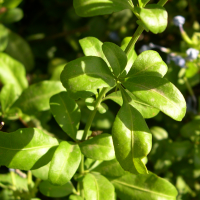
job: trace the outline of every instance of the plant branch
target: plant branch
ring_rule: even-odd
[[[110,88],[103,88],[99,94],[99,95],[96,100],[94,105],[94,109],[88,119],[85,127],[84,132],[82,139],[83,140],[85,140],[87,137],[88,131],[90,130],[92,123],[92,122],[94,118],[98,108],[104,96],[107,92],[109,89]]]

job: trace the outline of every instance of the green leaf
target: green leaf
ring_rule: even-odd
[[[151,118],[155,116],[159,113],[159,110],[142,101],[136,97],[131,93],[127,90],[126,91],[131,98],[131,102],[129,102],[129,104],[139,111],[144,118]],[[103,100],[104,101],[108,99],[110,99],[115,102],[121,106],[122,106],[123,102],[123,101],[120,90],[116,92],[114,92],[105,97]]]
[[[41,167],[42,166],[47,164],[51,159],[55,150],[59,143],[57,139],[51,137],[44,133],[40,130],[35,128],[24,128],[11,133],[0,132],[0,155],[4,156],[1,156],[0,165],[4,165],[10,168],[14,168],[24,170],[36,169]]]
[[[47,181],[44,181],[39,184],[39,191],[44,195],[48,197],[53,197],[57,198],[66,196],[72,193],[73,191],[73,187],[71,183],[69,182],[64,185],[60,186],[56,186],[51,184],[51,183]]]
[[[122,176],[126,173],[125,172],[119,163],[116,159],[112,159],[114,160],[106,161],[105,161],[98,165],[96,168],[92,169],[94,171],[98,172],[104,176],[111,178],[114,178]]]
[[[150,130],[152,134],[155,139],[160,141],[168,138],[168,134],[166,130],[161,127],[155,126],[154,126],[150,128]]]
[[[18,8],[12,8],[14,9],[9,9],[4,13],[0,15],[0,22],[6,24],[8,24],[19,21],[22,19],[24,14],[23,13],[22,9]]]
[[[8,44],[6,49],[5,52],[20,62],[24,65],[27,71],[30,71],[34,66],[34,59],[32,51],[28,43],[22,37],[15,33],[11,31],[9,31],[8,38]]]
[[[31,170],[32,174],[37,178],[41,179],[42,180],[48,180],[48,176],[50,165],[51,162],[48,163],[48,164],[41,167],[37,169],[33,170]]]
[[[102,47],[103,52],[107,59],[112,69],[114,74],[118,77],[123,71],[125,68],[127,63],[127,59],[126,55],[122,49],[120,47],[113,43],[109,42],[105,42]]]
[[[17,7],[22,1],[23,0],[4,0],[2,6],[10,9]]]
[[[129,0],[111,0],[113,1],[107,0],[74,0],[73,2],[76,13],[80,16],[85,17],[89,17],[99,15],[111,14],[111,13],[120,11],[126,9],[131,9],[134,7],[131,1]]]
[[[138,0],[139,4],[140,7],[144,7],[150,0]]]
[[[117,195],[118,195],[120,199],[127,200],[132,200],[139,199],[158,200],[162,199],[163,200],[176,200],[177,192],[176,188],[169,182],[153,174],[144,175],[140,175],[128,174],[112,181],[115,187]]]
[[[114,186],[103,176],[99,174],[93,173],[90,173],[86,174],[83,180],[84,191],[85,197],[86,200],[115,200],[115,195]]]
[[[1,109],[3,114],[6,114],[7,111],[9,111],[9,109],[12,105],[16,99],[18,95],[17,96],[17,92],[14,85],[12,84],[7,84],[5,85],[4,85],[1,91],[0,96]]]
[[[157,52],[152,50],[148,50],[143,52],[138,56],[128,74],[127,77],[147,76],[155,76],[162,77],[166,74],[167,70],[168,69],[166,64],[165,63]]]
[[[113,76],[107,65],[102,59],[98,57],[89,56],[87,57],[82,57],[68,63],[61,74],[61,81],[63,85],[71,95],[78,97],[81,93],[83,99],[93,94],[89,90],[95,90],[99,88],[108,87],[112,87],[115,85],[115,81]],[[89,91],[88,92],[85,96],[85,91]]]
[[[49,101],[51,96],[64,90],[61,83],[58,81],[41,81],[43,82],[36,83],[32,85],[25,90],[23,92],[21,95],[14,104],[13,107],[19,107],[22,111],[24,113],[29,115],[33,115],[40,111],[44,111],[50,109]]]
[[[136,173],[136,168],[139,173],[141,172],[140,168],[137,166],[141,167],[141,165],[138,160],[143,158],[147,156],[151,149],[152,136],[145,121],[142,116],[135,108],[128,104],[129,99],[124,91],[123,96],[123,100],[124,102],[117,115],[114,122],[112,129],[112,134],[115,151],[116,157],[123,169],[132,173]],[[137,160],[134,161],[134,159],[137,159]]]
[[[141,8],[137,7],[136,10],[138,13],[140,17],[140,18],[143,23],[149,30],[155,34],[160,33],[161,33],[166,29],[167,25],[168,15],[166,11],[163,7],[156,4],[152,4],[145,6],[145,8]]]
[[[18,94],[20,94],[28,85],[27,78],[26,80],[25,70],[22,64],[12,58],[11,57],[4,53],[0,52],[0,79],[3,84],[11,84],[15,85],[15,88]]]
[[[69,198],[69,200],[85,200],[80,196],[74,195],[70,195]]]
[[[76,140],[76,137],[79,126],[81,115],[80,110],[77,104],[74,100],[70,98],[67,92],[62,92],[60,93],[55,95],[51,97],[50,101],[50,105],[51,111],[54,117],[59,125],[72,139]]]
[[[0,24],[0,51],[4,51],[6,49],[8,42],[8,29],[2,24]]]
[[[139,77],[129,78],[125,80],[122,84],[131,92],[137,97],[146,103],[154,107],[159,109],[167,115],[174,119],[178,121],[181,121],[184,116],[186,112],[186,103],[184,98],[179,90],[171,83],[167,80],[166,79],[154,76],[141,76]]]
[[[113,145],[112,136],[108,134],[103,134],[95,136],[91,139],[87,140],[79,144],[82,153],[87,157],[90,158],[97,160],[110,160],[115,158],[115,154]]]
[[[81,48],[82,48],[85,55],[86,56],[94,56],[101,57],[107,64],[109,67],[109,64],[102,50],[102,47],[103,43],[101,41],[94,37],[88,37],[84,38],[80,40],[79,39],[80,46],[81,44]]]
[[[81,152],[78,145],[76,144],[72,144],[66,141],[62,141],[56,150],[50,164],[49,174],[48,176],[51,183],[57,185],[63,185],[67,183],[73,176],[78,168],[81,160]]]
[[[128,52],[127,59],[128,59],[127,64],[125,68],[126,74],[124,75],[128,74],[128,73],[137,57],[137,55],[134,48],[132,48],[129,53]],[[132,38],[133,37],[128,37],[124,38],[121,44],[121,48],[124,52],[129,43]]]

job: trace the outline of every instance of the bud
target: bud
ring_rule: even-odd
[[[190,49],[187,49],[186,53],[188,57],[186,58],[191,61],[197,59],[199,52],[199,51],[193,48],[188,48]]]
[[[183,25],[185,22],[185,18],[183,16],[177,15],[179,16],[175,16],[173,19],[173,22],[175,26],[179,26],[179,27]]]

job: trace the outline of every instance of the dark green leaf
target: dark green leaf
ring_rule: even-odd
[[[105,177],[99,174],[94,173],[89,173],[84,177],[83,182],[85,198],[87,200],[115,200],[115,196],[114,187]]]
[[[24,113],[29,115],[33,115],[40,111],[44,111],[50,109],[49,101],[51,96],[64,90],[63,86],[62,85],[59,81],[43,81],[32,85],[25,90],[23,92],[21,95],[14,104],[13,107],[19,107],[22,111]]]
[[[128,74],[127,77],[147,76],[155,76],[162,77],[166,74],[167,70],[168,69],[166,64],[165,63],[157,52],[152,50],[148,50],[143,52],[138,56]]]
[[[0,51],[4,51],[6,49],[8,42],[8,29],[4,26],[2,25],[4,24],[0,24]]]
[[[47,181],[44,181],[39,184],[39,191],[44,195],[50,197],[57,197],[57,198],[66,196],[72,193],[73,189],[73,187],[71,183],[69,182],[64,185],[60,186],[56,186],[51,184],[51,183]]]
[[[125,70],[126,74],[124,75],[128,74],[128,73],[137,57],[137,55],[134,48],[132,48],[129,52],[127,56],[128,62],[127,60],[127,64]],[[128,37],[124,38],[121,44],[121,48],[124,52],[129,43],[132,38],[133,37]]]
[[[3,7],[10,8],[10,9],[13,8],[17,7],[23,0],[4,0],[4,2],[2,4]]]
[[[138,199],[144,200],[142,199],[149,200],[176,200],[177,192],[176,188],[169,182],[153,174],[143,175],[138,175],[128,174],[112,181],[115,187],[117,195],[121,198],[119,199],[128,200],[134,200]]]
[[[0,53],[0,79],[3,84],[14,84],[17,92],[19,95],[28,85],[28,83],[26,78],[24,66],[20,63],[4,53]]]
[[[135,108],[128,104],[129,99],[124,91],[123,98],[124,102],[115,119],[112,129],[112,134],[116,157],[123,169],[132,173],[136,173],[136,168],[139,173],[141,173],[141,166],[145,167],[142,163],[141,159],[147,156],[151,149],[152,136],[145,121],[142,116]],[[147,170],[145,169],[145,170],[147,174]]]
[[[111,178],[114,178],[122,176],[126,173],[125,172],[116,159],[112,159],[114,160],[106,161],[103,162],[95,168],[91,170],[98,172],[104,176]]]
[[[124,70],[126,66],[127,62],[127,57],[123,50],[120,47],[113,43],[109,42],[105,42],[102,47],[103,52],[107,59],[112,69],[114,74],[118,77]]]
[[[12,8],[14,9],[9,9],[4,13],[0,15],[0,22],[7,24],[8,24],[19,21],[23,18],[23,13],[22,9],[18,8]]]
[[[0,165],[4,165],[10,168],[15,168],[23,170],[36,169],[42,167],[42,166],[47,164],[51,159],[55,150],[55,149],[58,145],[59,144],[57,139],[51,137],[44,133],[40,130],[35,128],[24,128],[11,133],[0,132],[0,153],[1,157],[0,161]]]
[[[51,97],[50,101],[50,105],[51,111],[54,117],[59,125],[72,139],[76,140],[76,137],[79,126],[81,115],[80,110],[78,106],[74,100],[70,98],[67,92],[62,92],[60,93],[55,95]]]
[[[78,97],[79,97],[80,93],[83,93],[82,98],[85,98],[92,95],[93,94],[89,91],[91,90],[95,90],[99,88],[108,87],[112,87],[115,85],[115,81],[113,76],[107,65],[102,59],[102,58],[97,57],[90,56],[86,57],[82,57],[68,63],[61,74],[61,82],[71,95]],[[85,95],[85,91],[88,91],[88,94]]]
[[[103,134],[95,136],[91,139],[87,140],[79,144],[82,153],[87,157],[90,158],[97,160],[110,160],[114,158],[115,156],[115,154],[113,145],[112,136],[108,134]]]
[[[137,7],[136,9],[139,14],[140,18],[143,23],[149,30],[155,34],[163,32],[166,29],[167,25],[168,15],[166,11],[163,7],[156,4],[152,4],[145,6],[145,8],[141,8]]]
[[[50,180],[52,184],[60,185],[64,185],[65,184],[72,178],[76,171],[79,166],[81,159],[81,152],[78,145],[76,144],[72,144],[66,141],[62,141],[56,150],[52,159],[51,162],[49,170],[49,180]]]
[[[7,114],[6,113],[12,105],[16,99],[18,95],[14,84],[8,84],[4,85],[1,91],[0,96],[1,109],[3,114]]]
[[[8,38],[8,44],[6,50],[5,50],[7,54],[14,58],[20,62],[24,65],[27,71],[30,71],[34,66],[34,59],[33,54],[29,45],[22,37],[17,34],[13,32],[9,31]]]
[[[130,103],[129,101],[129,104],[139,111],[144,118],[151,118],[157,115],[159,111],[159,110],[142,101],[136,97],[131,93],[127,90],[126,91],[131,98],[132,99]],[[110,94],[103,99],[103,101],[109,99],[110,99],[115,102],[121,106],[122,106],[123,102],[122,98],[121,93],[122,92],[118,91]]]
[[[181,121],[185,114],[186,110],[186,103],[184,98],[180,91],[171,83],[167,80],[166,79],[154,76],[141,76],[139,77],[129,78],[125,80],[122,84],[131,92],[137,97],[146,103],[154,107],[159,109],[167,115],[174,119],[178,121]]]
[[[83,17],[87,17],[99,15],[111,14],[111,13],[120,11],[129,8],[127,9],[131,9],[134,7],[131,1],[129,0],[111,0],[113,1],[107,0],[97,0],[99,1],[93,0],[75,0],[73,1],[75,10],[78,15]]]

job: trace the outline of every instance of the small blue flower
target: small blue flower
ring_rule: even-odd
[[[177,15],[179,16],[175,16],[173,19],[173,22],[175,26],[179,26],[179,27],[183,25],[185,22],[185,18],[183,16]]]
[[[170,60],[174,61],[175,64],[182,68],[186,67],[185,66],[185,59],[180,56],[170,56]]]
[[[186,58],[191,61],[197,59],[199,52],[199,51],[193,48],[188,48],[190,49],[187,49],[186,53],[188,57]]]

